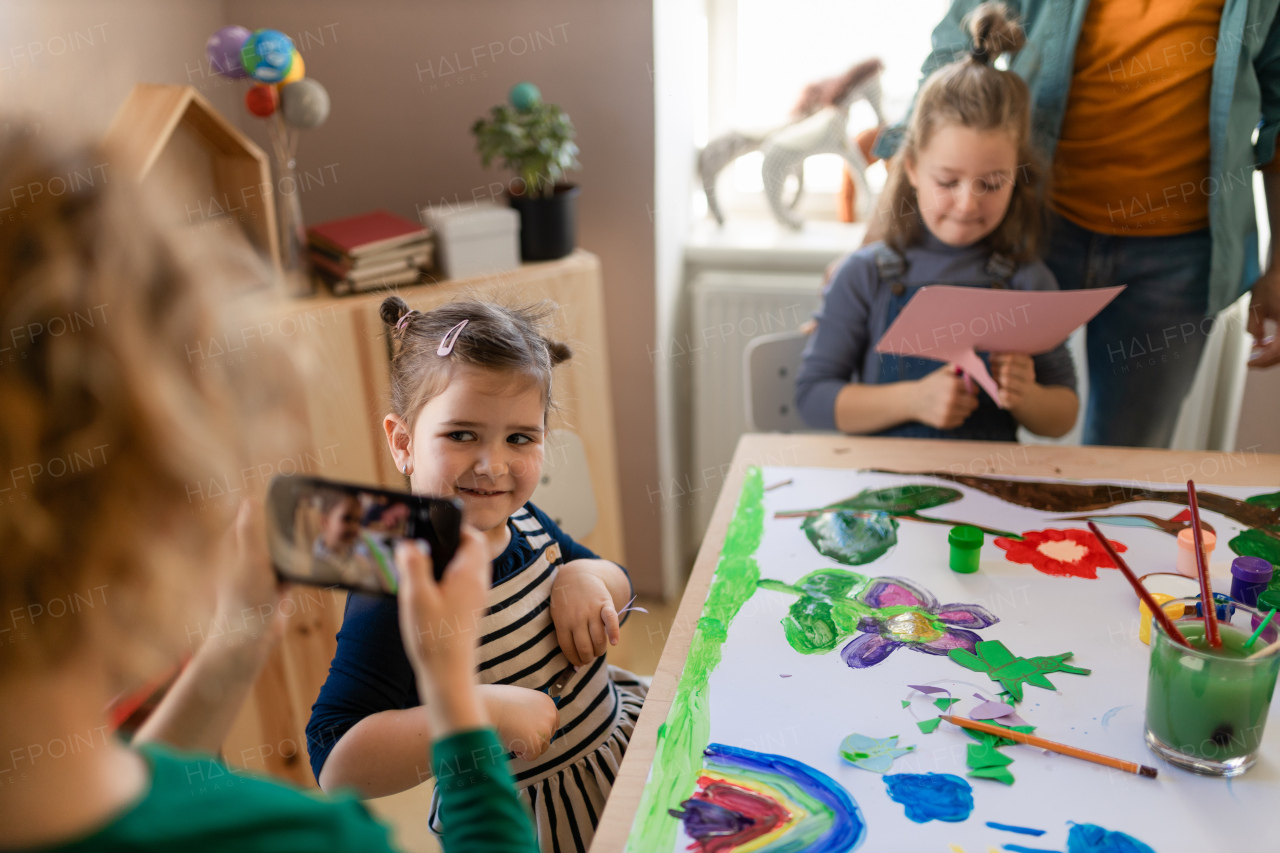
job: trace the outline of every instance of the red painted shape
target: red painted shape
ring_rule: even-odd
[[[691,848],[703,853],[728,853],[756,838],[771,832],[790,818],[790,813],[778,802],[745,788],[702,775],[698,782],[701,789],[694,794],[694,798],[715,804],[751,820],[751,825],[731,835],[715,836],[702,839]]]
[[[1026,531],[1022,542],[998,536],[994,541],[996,545],[1006,551],[1006,559],[1016,563],[1029,564],[1042,573],[1053,576],[1096,579],[1098,568],[1117,568],[1092,532],[1079,529],[1047,529],[1039,531]],[[1085,552],[1075,560],[1059,560],[1042,553],[1038,548],[1043,542],[1070,541],[1086,548]],[[1118,553],[1127,551],[1127,547],[1116,540],[1109,540]]]

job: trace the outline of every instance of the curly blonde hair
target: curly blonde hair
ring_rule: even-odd
[[[990,248],[1020,263],[1038,258],[1043,240],[1045,169],[1030,137],[1031,102],[1028,86],[1015,72],[995,68],[992,64],[1002,53],[1016,53],[1025,45],[1025,33],[1000,2],[986,2],[975,8],[965,20],[973,41],[967,57],[937,69],[921,87],[898,152],[890,163],[885,189],[885,243],[900,252],[923,241],[923,227],[919,201],[906,173],[907,162],[914,163],[939,127],[955,125],[982,131],[1000,130],[1016,138],[1019,165],[1012,197],[1003,221],[985,241]]]
[[[243,419],[274,405],[281,389],[239,383],[236,366],[192,362],[192,351],[228,329],[215,304],[266,279],[266,269],[256,257],[160,218],[157,205],[112,166],[113,154],[93,146],[59,148],[56,141],[19,128],[0,140],[0,187],[27,187],[11,220],[0,226],[0,471],[0,618],[11,642],[0,643],[0,676],[56,666],[88,641],[109,649],[116,674],[129,681],[151,673],[189,648],[192,607],[207,606],[193,590],[230,522],[231,510],[192,505],[191,486],[242,470],[251,454]]]

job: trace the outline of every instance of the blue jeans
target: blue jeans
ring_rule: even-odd
[[[1045,261],[1063,290],[1128,285],[1088,326],[1086,338],[1089,384],[1083,444],[1143,447],[1168,447],[1183,401],[1190,388],[1213,321],[1207,316],[1211,240],[1208,228],[1174,236],[1131,237],[1100,234],[1083,228],[1055,214],[1050,216],[1049,247]]]

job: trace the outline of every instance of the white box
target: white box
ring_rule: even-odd
[[[470,206],[443,206],[422,208],[420,214],[422,223],[434,230],[439,267],[447,279],[460,279],[509,271],[520,267],[519,238],[519,214],[513,209],[492,203],[478,203]]]

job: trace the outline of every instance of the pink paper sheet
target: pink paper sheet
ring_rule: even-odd
[[[1048,352],[1063,342],[1076,328],[1090,320],[1123,290],[1124,286],[1072,291],[1022,291],[946,285],[927,285],[912,298],[876,345],[876,352],[928,358],[957,364],[993,398],[998,400],[998,387],[976,352],[1017,352],[1032,355]]]

